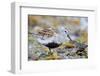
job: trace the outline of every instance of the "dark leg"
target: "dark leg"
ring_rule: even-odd
[[[51,50],[51,48],[49,48],[49,52],[48,55],[52,55],[53,54]]]
[[[70,41],[73,41],[69,35],[66,36],[68,37]]]

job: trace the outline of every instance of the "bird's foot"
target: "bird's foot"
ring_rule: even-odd
[[[48,55],[53,55],[53,52],[48,52]]]

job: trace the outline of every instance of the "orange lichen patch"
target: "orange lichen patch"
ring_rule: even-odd
[[[43,47],[43,50],[47,52],[49,52],[49,49],[47,47]]]
[[[75,40],[81,43],[88,43],[88,33],[86,32],[82,32],[80,37],[77,39]]]
[[[65,42],[65,44],[64,42],[62,46],[66,48],[74,48],[75,47],[74,44],[69,42]]]
[[[28,24],[32,26],[39,23],[39,21],[43,20],[42,19],[42,17],[40,16],[35,16],[29,15],[28,18]]]
[[[67,20],[67,23],[71,25],[80,25],[80,19],[74,19],[70,20]]]
[[[82,36],[86,37],[87,38],[88,37],[88,33],[84,31],[83,33],[82,31]]]
[[[45,58],[47,60],[53,60],[60,59],[60,55],[59,57],[56,52],[52,52],[54,53],[50,55]]]
[[[83,32],[82,35],[82,37],[84,38],[83,41],[84,39],[83,43],[87,43],[88,41],[88,33],[87,32]]]

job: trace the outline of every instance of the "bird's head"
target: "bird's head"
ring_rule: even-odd
[[[60,26],[59,28],[58,26],[58,31],[60,34],[67,35],[69,33],[67,28],[66,28],[62,26]]]
[[[59,34],[61,34],[64,38],[66,36],[68,39],[72,41],[71,37],[69,35],[69,30],[65,27],[64,26],[60,26],[58,29]]]

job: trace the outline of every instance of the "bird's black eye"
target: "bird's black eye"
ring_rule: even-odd
[[[66,33],[68,32],[66,31],[65,31]]]

